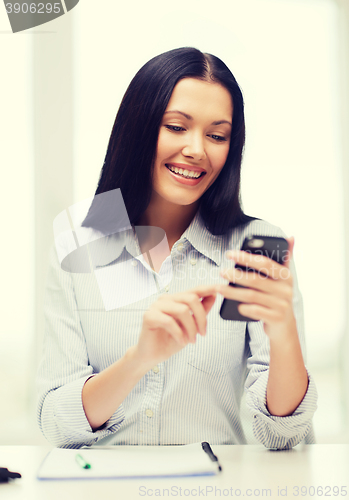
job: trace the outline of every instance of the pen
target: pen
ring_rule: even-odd
[[[90,469],[91,467],[91,465],[87,462],[85,460],[80,454],[77,454],[75,458],[79,466],[84,469]]]
[[[219,471],[222,471],[222,467],[219,462],[217,456],[215,455],[214,454],[208,442],[202,442],[202,447],[204,451],[208,454],[211,460],[212,461],[217,462],[218,467]]]

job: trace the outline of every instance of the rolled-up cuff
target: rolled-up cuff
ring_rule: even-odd
[[[57,389],[56,390],[56,398],[53,410],[55,422],[61,433],[67,439],[62,443],[58,444],[59,447],[66,448],[79,448],[83,446],[90,446],[96,443],[98,440],[118,431],[125,417],[123,405],[120,405],[116,411],[100,429],[93,431],[89,423],[84,410],[82,402],[82,390],[85,383],[91,376],[83,377]]]
[[[290,416],[277,416],[270,414],[267,408],[267,402],[266,398],[268,378],[269,372],[267,371],[260,375],[253,385],[247,390],[246,399],[246,403],[253,417],[253,431],[256,438],[268,448],[283,449],[288,449],[296,445],[304,439],[312,428],[312,418],[317,406],[317,392],[315,384],[311,375],[307,372],[309,381],[307,391],[302,401]]]

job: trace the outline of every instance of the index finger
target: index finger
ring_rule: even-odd
[[[233,259],[235,263],[248,268],[256,270],[261,273],[273,279],[279,279],[281,276],[285,268],[285,265],[280,264],[270,258],[260,254],[254,254],[249,252],[243,251],[230,251],[227,253],[227,257]]]
[[[205,297],[217,293],[217,285],[205,285],[201,286],[195,287],[187,291],[197,294],[200,297]]]

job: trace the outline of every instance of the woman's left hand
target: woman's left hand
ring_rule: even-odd
[[[228,285],[219,285],[216,290],[226,298],[242,302],[238,307],[239,313],[255,320],[261,320],[264,324],[264,329],[270,340],[275,340],[296,330],[296,323],[292,305],[293,291],[293,279],[289,266],[293,251],[294,243],[294,237],[287,239],[289,245],[288,254],[283,266],[264,256],[256,255],[242,251],[228,252],[227,257],[233,259],[236,264],[256,270],[251,272],[243,271],[239,269],[224,269],[220,274],[229,281],[247,288],[232,287]]]

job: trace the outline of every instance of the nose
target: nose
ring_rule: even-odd
[[[201,160],[206,159],[206,154],[204,145],[204,141],[200,133],[193,134],[189,136],[186,144],[182,150],[183,155],[191,158],[197,161]]]

